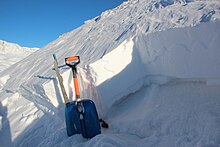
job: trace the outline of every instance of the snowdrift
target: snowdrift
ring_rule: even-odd
[[[8,68],[1,73],[0,79],[2,86],[0,93],[0,129],[0,145],[5,146],[104,146],[214,146],[220,145],[219,139],[220,125],[220,61],[219,57],[220,23],[220,1],[159,1],[132,0],[124,3],[115,9],[107,11],[92,20],[86,21],[84,25],[71,32],[64,34],[43,48],[35,52],[23,60],[15,64],[16,68]],[[64,106],[55,74],[52,55],[56,51],[59,64],[64,65],[64,58],[73,55],[80,55],[83,62],[80,65],[82,97],[90,98],[94,100],[98,108],[99,115],[111,125],[107,131],[103,129],[101,134],[90,140],[83,139],[80,134],[67,138],[64,119]],[[60,68],[69,97],[73,100],[71,69],[65,67]]]

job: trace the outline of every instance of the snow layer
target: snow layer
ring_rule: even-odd
[[[91,20],[86,21],[84,25],[77,29],[63,35],[43,48],[35,52],[15,65],[19,68],[10,67],[1,73],[0,78],[2,85],[0,96],[1,103],[0,110],[0,146],[115,146],[157,146],[161,147],[168,146],[219,146],[220,118],[220,67],[219,51],[220,29],[220,2],[216,0],[210,1],[200,0],[196,1],[176,0],[129,0],[118,7],[104,12],[99,16]],[[79,70],[83,98],[90,98],[94,100],[98,109],[99,116],[105,119],[110,125],[110,129],[103,129],[101,134],[89,140],[83,139],[81,135],[75,135],[67,137],[64,119],[64,106],[53,66],[53,60],[52,55],[55,51],[60,65],[64,64],[64,58],[73,55],[81,55],[81,62]],[[67,67],[62,67],[60,70],[64,78],[65,87],[69,96],[73,101],[74,97],[72,83],[71,70]]]

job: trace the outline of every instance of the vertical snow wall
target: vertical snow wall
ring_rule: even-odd
[[[201,80],[212,85],[212,81],[220,81],[220,57],[219,59],[220,52],[219,48],[220,34],[220,22],[210,22],[194,27],[171,29],[166,31],[158,32],[146,35],[144,34],[140,34],[129,40],[124,41],[120,46],[99,60],[90,65],[95,85],[101,97],[103,107],[105,114],[110,109],[113,104],[116,103],[128,95],[141,89],[141,87],[151,84],[164,84],[169,81],[174,79],[197,80]],[[116,69],[118,69],[123,66],[119,73],[115,74]],[[114,54],[117,56],[109,56],[109,54]],[[129,51],[132,54],[127,55]],[[122,47],[124,51],[120,51]],[[124,65],[120,65],[120,63],[124,63]],[[106,76],[106,80],[102,78]],[[218,82],[214,84],[220,84],[220,82]],[[106,74],[111,74],[107,76]]]

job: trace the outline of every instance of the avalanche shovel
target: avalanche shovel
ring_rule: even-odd
[[[96,107],[93,101],[89,99],[81,99],[80,96],[80,91],[78,83],[77,75],[77,73],[78,75],[76,66],[80,63],[80,59],[79,56],[74,56],[66,58],[65,59],[66,65],[70,67],[72,69],[73,77],[74,88],[76,100],[70,103],[73,104],[74,104],[76,109],[71,111],[76,111],[77,114],[78,112],[78,118],[73,118],[80,122],[82,136],[85,138],[91,138],[101,133],[101,129],[100,127],[98,114],[96,108]]]

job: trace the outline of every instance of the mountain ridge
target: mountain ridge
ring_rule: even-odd
[[[34,48],[22,47],[19,45],[14,43],[10,43],[2,40],[0,40],[0,61],[1,59],[0,68],[1,66],[0,71],[1,72],[8,68],[12,65],[20,61],[24,58],[28,56],[37,50],[38,50],[38,48]]]

